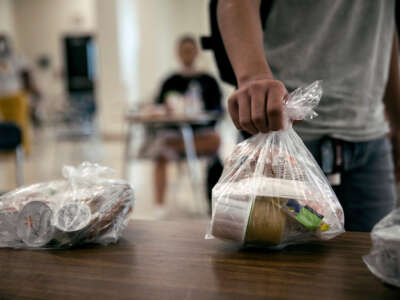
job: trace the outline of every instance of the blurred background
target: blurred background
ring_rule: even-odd
[[[116,176],[129,180],[136,190],[137,202],[134,218],[208,218],[208,205],[205,186],[207,161],[199,158],[196,167],[200,169],[196,193],[188,175],[187,161],[183,160],[169,164],[165,211],[161,214],[155,211],[153,175],[154,163],[153,159],[129,159],[126,154],[128,135],[144,129],[139,128],[127,132],[128,124],[125,118],[127,112],[137,109],[147,103],[153,103],[163,81],[169,75],[180,68],[176,52],[176,43],[181,36],[189,34],[197,39],[209,33],[208,0],[202,0],[18,0],[0,0],[0,36],[5,37],[12,51],[16,63],[29,73],[25,94],[28,105],[29,118],[22,128],[29,138],[22,142],[22,156],[10,148],[0,152],[0,193],[17,187],[18,164],[15,159],[21,156],[19,180],[27,184],[61,178],[61,167],[67,164],[76,165],[84,161],[96,162],[115,169]],[[222,139],[218,154],[222,161],[236,142],[236,133],[226,113],[217,123],[216,130]],[[200,50],[195,68],[216,77],[221,90],[223,106],[233,89],[220,82],[212,54]],[[130,143],[142,142],[138,138],[130,139]]]

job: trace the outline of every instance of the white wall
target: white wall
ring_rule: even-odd
[[[97,22],[100,72],[99,77],[99,101],[101,105],[100,112],[103,131],[114,133],[120,132],[123,127],[123,114],[126,109],[137,101],[152,101],[159,88],[161,81],[170,73],[179,68],[175,51],[176,41],[182,34],[190,33],[198,37],[209,33],[208,8],[208,0],[97,0]],[[214,62],[211,53],[202,52],[199,59],[199,68],[216,74]]]
[[[112,133],[120,133],[123,127],[123,112],[126,101],[126,92],[123,87],[121,71],[121,66],[119,58],[118,12],[117,1],[111,0],[97,0],[98,33],[98,40],[97,38],[99,52],[98,63],[99,68],[98,87],[99,116],[101,128],[103,132]]]
[[[140,60],[139,59],[139,46],[140,42],[139,33],[139,28],[138,7],[137,3],[131,0],[119,0],[117,4],[118,18],[118,35],[119,57],[119,61],[121,68],[121,78],[123,87],[126,92],[126,100],[129,104],[139,97],[140,80],[140,76],[138,68]]]
[[[69,33],[95,32],[96,26],[95,0],[14,0],[16,26],[19,44],[21,48],[28,57],[32,59],[44,53],[50,54],[57,67],[61,65],[62,46],[61,41],[62,36]]]
[[[63,68],[63,59],[62,37],[67,34],[93,34],[96,38],[99,56],[97,61],[98,73],[97,92],[100,126],[104,131],[121,131],[123,121],[122,112],[124,108],[125,92],[122,82],[119,55],[117,4],[119,0],[14,0],[14,8],[18,48],[25,56],[35,71],[35,78],[45,97],[46,103],[61,102],[65,96],[64,80],[62,76]],[[51,58],[51,70],[43,71],[35,67],[35,62],[38,56],[46,54]]]
[[[62,42],[62,38],[65,34],[78,33],[95,33],[96,26],[95,0],[13,0],[14,7],[17,42],[19,49],[33,65],[39,55],[47,55],[50,57],[52,66],[50,74],[45,74],[37,73],[36,77],[40,84],[45,87],[44,92],[53,96],[62,94],[64,90],[63,81],[61,75],[63,63]]]
[[[52,61],[52,69],[46,72],[36,70],[36,77],[46,97],[53,99],[62,98],[64,91],[63,80],[61,76],[63,61],[61,38],[65,34],[78,33],[93,33],[96,37],[99,51],[97,97],[99,108],[101,129],[115,133],[120,132],[123,127],[123,113],[128,105],[137,101],[152,100],[159,87],[161,80],[178,67],[175,52],[175,44],[178,37],[185,33],[191,33],[197,36],[207,34],[209,30],[208,11],[208,0],[38,0],[0,0],[0,27],[12,31],[13,17],[12,11],[14,11],[16,42],[20,49],[33,65],[39,55],[48,54]],[[203,52],[199,60],[200,68],[216,74],[214,62],[211,53]]]
[[[0,0],[0,33],[4,33],[13,37],[15,33],[14,30],[14,19],[13,8],[13,4],[12,0]]]

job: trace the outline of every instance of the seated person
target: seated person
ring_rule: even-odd
[[[156,100],[157,104],[161,104],[166,105],[167,110],[171,109],[168,99],[168,94],[175,93],[182,95],[184,97],[178,97],[182,102],[186,94],[187,97],[193,97],[193,93],[198,93],[200,103],[204,111],[210,111],[222,113],[221,99],[222,95],[217,82],[211,75],[196,70],[195,63],[198,53],[198,47],[194,38],[190,36],[185,36],[179,39],[177,46],[177,54],[182,67],[181,71],[172,75],[166,79]],[[164,134],[162,151],[156,155],[155,175],[155,198],[158,209],[162,214],[167,183],[166,169],[168,160],[172,159],[174,155],[179,155],[183,154],[185,150],[182,136],[178,131],[176,127],[168,127],[169,134]],[[211,194],[211,189],[218,179],[222,171],[222,166],[217,156],[217,152],[220,145],[220,136],[215,130],[215,121],[200,125],[193,125],[194,139],[195,148],[198,155],[215,155],[215,159],[210,164],[207,178],[209,194],[209,199]]]
[[[11,46],[11,42],[6,35],[0,33],[0,121],[12,122],[18,125],[22,132],[22,141],[25,154],[29,154],[30,148],[30,133],[29,102],[28,93],[38,95],[38,91],[34,85],[31,74],[25,61]]]

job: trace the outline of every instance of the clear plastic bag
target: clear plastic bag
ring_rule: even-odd
[[[297,89],[289,95],[284,104],[284,118],[287,122],[284,130],[257,135],[236,145],[234,151],[225,162],[223,174],[212,192],[213,212],[211,221],[206,238],[217,238],[234,241],[241,244],[252,245],[274,248],[281,248],[290,244],[302,243],[317,239],[327,240],[336,236],[344,231],[344,217],[342,208],[337,198],[317,163],[291,125],[291,120],[299,120],[316,116],[313,108],[318,104],[322,94],[321,82],[317,81],[306,87]]]
[[[397,208],[385,217],[375,225],[372,231],[371,236],[373,246],[370,253],[362,258],[371,272],[380,279],[387,283],[400,287],[400,208]]]
[[[117,241],[128,221],[134,205],[134,192],[131,186],[125,181],[106,178],[113,170],[96,164],[85,162],[77,167],[67,166],[63,167],[63,174],[66,179],[35,184],[14,190],[0,197],[0,247],[53,249],[66,248],[85,243],[99,243],[105,245]]]

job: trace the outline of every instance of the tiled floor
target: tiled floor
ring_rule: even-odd
[[[78,141],[57,139],[57,131],[55,127],[48,126],[35,132],[31,156],[26,157],[24,171],[26,185],[42,181],[58,179],[62,177],[61,171],[63,164],[76,165],[86,160],[99,163],[114,169],[117,177],[123,177],[123,166],[124,137],[122,134],[118,136],[101,138],[96,136]],[[171,162],[168,173],[169,186],[167,196],[166,214],[164,218],[170,219],[189,218],[207,218],[207,202],[203,183],[199,185],[196,200],[193,194],[188,174],[188,168],[184,162],[180,165]],[[133,218],[146,219],[156,218],[153,197],[154,188],[152,179],[153,171],[153,163],[149,160],[139,160],[129,165],[129,172],[128,179],[135,189],[137,201]],[[15,169],[12,157],[6,158],[0,156],[0,191],[5,191],[15,188]],[[234,131],[231,124],[228,120],[224,120],[219,127],[223,142],[221,150],[221,157],[224,158],[231,150],[236,140]],[[205,175],[205,162],[200,160],[199,166]],[[204,175],[202,181],[204,184]]]

